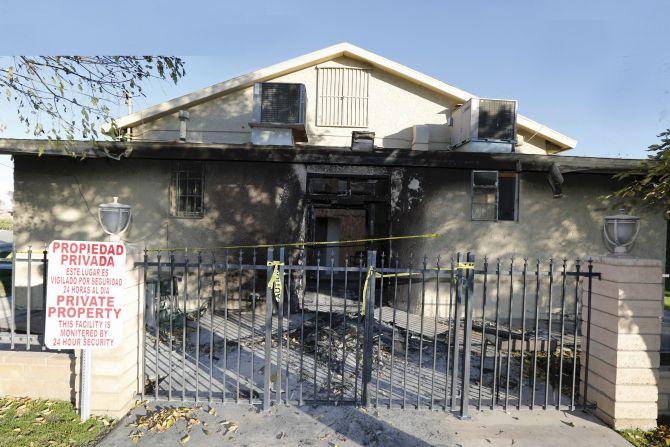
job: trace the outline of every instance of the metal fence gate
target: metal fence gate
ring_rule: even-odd
[[[573,410],[587,401],[588,368],[581,368],[589,348],[590,312],[582,316],[581,308],[590,309],[591,281],[599,276],[588,262],[574,261],[482,260],[476,263],[473,254],[457,255],[447,260],[393,256],[366,251],[337,262],[332,252],[287,248],[262,250],[230,250],[220,253],[146,252],[142,263],[146,285],[147,307],[143,370],[146,381],[142,397],[163,400],[261,403],[265,409],[272,404],[299,404],[368,405],[408,408],[441,408],[467,417],[470,410],[501,407],[506,410],[516,408]]]

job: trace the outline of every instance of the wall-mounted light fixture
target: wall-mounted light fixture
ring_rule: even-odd
[[[621,208],[619,214],[605,217],[603,230],[606,241],[609,245],[607,248],[615,254],[620,255],[627,253],[635,241],[639,231],[640,225],[640,221],[639,217],[626,214],[625,209]]]
[[[98,214],[100,224],[106,234],[115,235],[121,234],[126,231],[131,221],[131,206],[119,203],[118,202],[118,197],[113,197],[113,202],[99,205]]]

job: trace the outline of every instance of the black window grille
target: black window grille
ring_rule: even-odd
[[[204,164],[201,162],[175,162],[172,174],[172,207],[173,215],[177,217],[194,218],[199,218],[204,216]]]

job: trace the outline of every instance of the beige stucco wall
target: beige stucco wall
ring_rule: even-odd
[[[111,201],[112,196],[118,196],[120,202],[130,204],[133,208],[132,224],[123,237],[126,241],[151,248],[178,247],[208,247],[234,243],[264,243],[294,240],[300,236],[302,229],[302,195],[305,179],[304,167],[297,165],[283,164],[207,162],[205,174],[205,214],[203,219],[176,218],[170,215],[169,187],[171,179],[171,162],[167,160],[125,160],[120,162],[100,159],[76,160],[59,157],[28,157],[16,156],[15,161],[15,243],[18,248],[32,246],[40,249],[55,238],[75,240],[106,240],[98,222],[97,209],[99,204]]]
[[[441,238],[427,242],[396,243],[396,247],[433,256],[472,251],[480,258],[486,255],[491,259],[527,256],[532,260],[538,257],[542,259],[567,257],[573,259],[606,252],[602,238],[602,220],[605,215],[616,214],[615,203],[603,198],[617,187],[608,175],[586,174],[564,174],[563,197],[554,198],[544,173],[523,172],[520,177],[518,221],[471,221],[470,193],[471,172],[466,170],[420,169],[406,168],[396,173],[395,177],[400,179],[400,201],[395,208],[393,225],[397,232],[412,233],[431,231],[442,234]],[[642,218],[640,234],[631,255],[665,260],[665,245],[666,223],[661,211],[640,208],[633,211]]]
[[[235,243],[265,243],[300,240],[304,231],[303,218],[306,167],[300,164],[229,162],[207,162],[205,177],[205,216],[201,219],[186,219],[169,216],[169,187],[171,176],[171,162],[167,160],[76,160],[58,157],[16,156],[15,161],[15,241],[18,249],[31,245],[39,250],[56,237],[67,239],[104,239],[97,217],[97,206],[118,195],[120,202],[133,205],[132,225],[124,237],[130,242],[149,247],[205,247]],[[544,174],[525,172],[520,175],[519,221],[479,222],[470,220],[470,170],[427,168],[399,168],[391,170],[392,195],[390,205],[392,214],[391,233],[398,234],[440,233],[443,237],[426,241],[394,242],[394,248],[432,257],[471,250],[480,258],[486,255],[491,259],[515,257],[571,259],[605,252],[601,229],[603,216],[614,212],[614,204],[603,198],[615,187],[607,175],[583,174],[565,174],[564,197],[553,198]],[[634,211],[641,217],[641,232],[631,254],[664,260],[666,223],[660,211],[641,208]]]
[[[454,100],[408,81],[350,58],[342,57],[316,66],[309,67],[272,79],[273,82],[302,83],[306,88],[306,128],[309,144],[341,147],[350,145],[352,130],[370,130],[376,133],[375,144],[380,147],[393,148],[411,148],[413,125],[428,125],[430,134],[429,149],[447,149],[449,129],[446,125],[446,119],[456,105]],[[368,128],[316,126],[317,94],[317,69],[319,67],[346,66],[370,69]],[[188,123],[187,140],[191,142],[243,144],[251,142],[251,130],[248,123],[252,120],[253,96],[253,87],[248,87],[188,108],[190,118]],[[133,138],[143,140],[174,141],[179,138],[179,116],[175,113],[138,126],[133,129]],[[520,153],[545,153],[545,140],[521,130],[526,142],[516,148]]]
[[[205,178],[205,216],[201,220],[170,217],[169,190],[172,162],[164,160],[127,160],[120,161],[92,159],[81,161],[56,157],[33,157],[17,156],[15,162],[15,239],[18,249],[30,245],[39,248],[56,238],[102,240],[104,236],[97,221],[97,206],[117,194],[120,201],[133,206],[133,222],[124,238],[142,247],[157,248],[171,247],[210,248],[224,245],[292,242],[304,239],[304,196],[307,168],[300,164],[226,162],[207,162]],[[470,218],[470,171],[432,168],[390,168],[391,194],[391,235],[438,233],[442,236],[436,239],[394,242],[391,247],[401,253],[404,266],[411,251],[417,263],[425,254],[429,263],[441,256],[443,265],[458,252],[474,251],[479,262],[487,255],[492,266],[498,257],[506,268],[512,256],[520,269],[523,257],[529,257],[529,271],[538,257],[542,259],[542,269],[546,271],[548,258],[554,258],[557,271],[562,257],[570,259],[568,269],[573,269],[575,259],[605,252],[601,234],[602,217],[614,211],[611,203],[601,198],[615,187],[607,175],[565,174],[564,196],[554,199],[543,173],[521,173],[519,219],[515,222],[473,222]],[[635,210],[642,220],[640,235],[631,254],[665,260],[666,223],[661,213],[646,209]],[[426,282],[429,315],[435,308],[434,283]],[[35,274],[33,287],[41,287],[41,274]],[[413,303],[418,307],[420,289],[415,287]],[[480,284],[475,289],[477,304],[481,299]],[[547,309],[547,294],[542,292],[543,307]],[[574,293],[568,293],[568,305],[574,302]],[[555,311],[561,302],[555,298],[552,307]],[[446,314],[444,295],[440,313]],[[260,249],[258,262],[263,262],[264,251]],[[513,287],[517,296],[521,289],[518,283]],[[504,278],[500,290],[508,290]],[[554,297],[561,296],[555,284]]]

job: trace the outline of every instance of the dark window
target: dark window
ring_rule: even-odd
[[[516,173],[501,172],[493,171],[472,171],[471,220],[497,221],[500,220],[515,221],[517,217],[517,183],[518,177]]]
[[[508,173],[500,173],[498,188],[498,220],[512,221],[516,220],[517,190],[517,175]]]
[[[304,86],[301,84],[279,83],[263,83],[261,86],[261,111],[260,122],[265,123],[296,124],[304,124]]]
[[[204,164],[201,162],[176,162],[173,167],[172,178],[172,214],[177,217],[198,218],[202,217],[204,213],[203,193],[204,185]]]
[[[515,110],[516,106],[514,101],[481,99],[479,102],[478,138],[484,139],[501,140],[509,141],[515,139]]]

